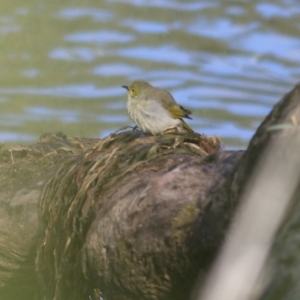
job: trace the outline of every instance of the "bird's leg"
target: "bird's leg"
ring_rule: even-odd
[[[139,127],[137,125],[133,126],[125,126],[119,129],[112,134],[116,134],[120,132],[125,131],[129,128],[130,128],[134,131],[140,131]]]
[[[136,124],[133,128],[132,126],[132,130],[135,131],[139,131],[140,130],[138,126]]]
[[[131,126],[125,126],[118,129],[118,130],[113,133],[116,134],[120,132],[125,131],[130,128],[132,128],[134,130],[136,129],[134,128],[138,126],[133,126],[135,127]]]

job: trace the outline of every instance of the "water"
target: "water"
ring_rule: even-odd
[[[295,0],[279,0],[270,2],[256,1],[237,1],[135,0],[93,0],[77,1],[16,0],[2,2],[0,16],[0,141],[9,144],[27,143],[35,141],[44,132],[62,131],[69,136],[84,137],[103,137],[125,125],[133,125],[126,113],[126,92],[120,86],[137,79],[143,79],[170,91],[178,102],[193,112],[193,120],[188,122],[193,129],[200,133],[220,136],[228,149],[245,148],[257,127],[276,102],[300,80],[300,3]]]

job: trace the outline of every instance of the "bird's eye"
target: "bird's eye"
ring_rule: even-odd
[[[135,89],[133,87],[131,90],[132,93],[135,93]]]

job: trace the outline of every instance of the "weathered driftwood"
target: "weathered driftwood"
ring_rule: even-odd
[[[296,86],[275,108],[258,130],[246,152],[240,151],[221,151],[218,138],[208,138],[198,134],[168,133],[158,136],[143,135],[139,132],[125,132],[112,135],[102,140],[92,139],[68,139],[62,135],[46,135],[37,143],[27,147],[10,149],[1,153],[0,188],[0,299],[31,299],[35,293],[38,299],[99,299],[101,294],[106,300],[121,299],[188,299],[196,278],[204,277],[221,244],[229,222],[253,165],[270,138],[276,138],[278,131],[268,131],[269,126],[290,121],[291,113],[299,120],[300,87]]]

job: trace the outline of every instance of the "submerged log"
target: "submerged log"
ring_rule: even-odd
[[[254,137],[247,151],[226,151],[221,149],[220,139],[192,133],[168,133],[158,136],[143,135],[139,132],[124,132],[111,135],[103,140],[93,139],[68,139],[63,135],[45,135],[39,142],[27,147],[16,147],[0,153],[1,164],[0,179],[0,242],[0,299],[32,299],[34,294],[39,299],[99,299],[112,300],[147,299],[151,300],[188,299],[197,278],[204,278],[221,244],[253,165],[260,152],[272,138],[276,138],[278,131],[267,130],[272,126],[290,121],[291,113],[297,114],[299,109],[299,85],[273,109]]]

